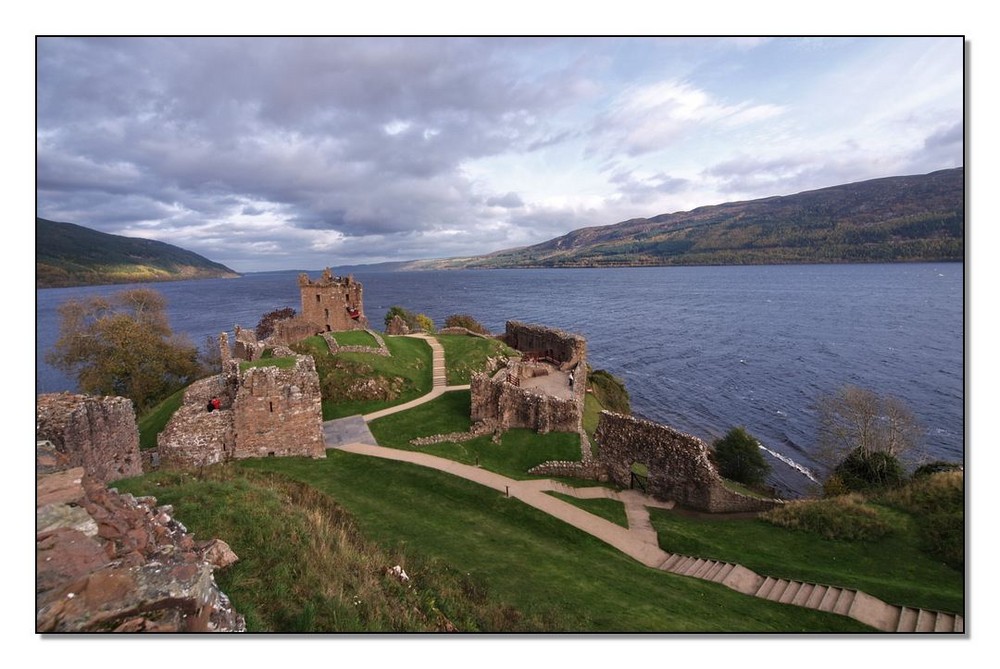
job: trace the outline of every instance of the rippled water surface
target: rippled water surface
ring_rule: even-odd
[[[964,437],[963,265],[959,264],[898,264],[890,265],[837,265],[369,273],[354,274],[364,284],[365,312],[378,329],[388,307],[397,304],[429,315],[440,325],[448,314],[469,313],[494,331],[501,332],[507,319],[539,323],[582,334],[587,338],[591,366],[608,370],[626,381],[635,413],[711,441],[736,425],[744,425],[772,454],[772,483],[783,493],[804,493],[812,485],[804,469],[819,478],[826,472],[814,456],[816,398],[849,383],[896,395],[906,401],[927,428],[927,452],[934,459],[962,460]],[[196,345],[238,324],[253,328],[263,313],[283,306],[300,307],[295,272],[250,274],[238,279],[176,282],[152,286],[168,298],[171,328],[189,335]],[[74,296],[115,293],[122,285],[37,291],[37,391],[73,390],[73,382],[44,363],[43,356],[58,336],[57,304]]]

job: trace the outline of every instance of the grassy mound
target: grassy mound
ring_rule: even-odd
[[[447,384],[452,385],[459,385],[468,384],[473,373],[485,369],[487,358],[508,357],[516,357],[518,353],[498,340],[484,338],[468,335],[437,335],[437,339],[444,350],[445,356]]]

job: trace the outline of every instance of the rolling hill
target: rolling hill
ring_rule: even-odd
[[[158,241],[108,234],[73,224],[36,218],[36,288],[43,288],[209,278],[233,278],[240,275],[228,267],[176,246]]]
[[[962,261],[964,257],[964,168],[953,168],[924,175],[883,178],[782,196],[701,207],[690,211],[633,219],[612,225],[583,228],[543,243],[469,258],[414,262],[409,268],[609,267],[614,266],[940,261]]]

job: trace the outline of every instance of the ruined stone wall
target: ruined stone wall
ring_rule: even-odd
[[[235,448],[235,436],[233,424],[232,397],[228,394],[224,376],[217,375],[195,382],[186,390],[182,406],[176,411],[157,438],[158,461],[161,467],[168,468],[200,467],[222,462],[231,458]],[[211,412],[206,411],[206,405],[213,396],[222,399],[222,409]]]
[[[285,369],[275,366],[253,367],[240,372],[232,409],[235,440],[232,457],[239,458],[278,456],[305,456],[317,458],[326,457],[322,431],[322,412],[319,379],[312,356],[299,355],[293,368]]]
[[[598,463],[606,471],[609,481],[628,488],[631,481],[631,466],[635,463],[645,464],[648,469],[648,493],[658,498],[675,501],[682,506],[708,512],[763,511],[779,505],[779,500],[764,500],[741,495],[725,488],[720,477],[709,459],[707,445],[696,437],[679,432],[669,427],[634,417],[603,411],[594,437],[600,445]]]
[[[324,326],[313,320],[299,316],[275,322],[273,332],[267,341],[267,345],[282,345],[289,346],[325,330]]]
[[[117,632],[216,632],[245,631],[245,622],[214,582],[214,569],[227,567],[238,559],[224,542],[213,540],[198,542],[174,516],[171,506],[157,506],[155,498],[118,494],[88,474],[83,467],[70,467],[64,454],[42,446],[36,452],[36,633]]]
[[[311,281],[306,273],[299,275],[299,283],[301,298],[300,316],[304,319],[321,325],[320,330],[333,331],[349,330],[368,327],[368,321],[364,315],[363,294],[363,286],[351,276],[344,277],[334,276],[328,267],[317,281]],[[352,318],[352,313],[360,314],[358,319]]]
[[[548,358],[561,364],[561,369],[569,369],[586,360],[586,340],[581,336],[550,328],[513,321],[508,321],[503,339],[507,345],[526,354],[533,354]]]
[[[258,342],[255,331],[251,330],[245,329],[237,325],[235,328],[233,357],[238,360],[249,361],[259,359],[262,348]]]
[[[575,399],[571,400],[561,399],[516,386],[510,382],[508,369],[503,369],[492,377],[482,372],[473,375],[470,382],[472,402],[470,418],[473,424],[482,423],[491,429],[530,428],[542,434],[552,431],[573,432],[578,430],[583,404]]]
[[[66,393],[37,395],[36,414],[36,440],[49,440],[60,452],[65,454],[71,465],[85,468],[98,481],[107,482],[143,474],[142,462],[139,450],[139,436],[132,401],[121,397],[96,397]]]

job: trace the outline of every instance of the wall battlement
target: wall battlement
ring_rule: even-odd
[[[345,277],[335,276],[328,267],[318,280],[312,281],[306,273],[301,273],[298,280],[301,297],[301,306],[300,317],[318,325],[317,331],[339,331],[363,328],[368,328],[368,321],[364,314],[363,293],[363,286],[350,275]]]

